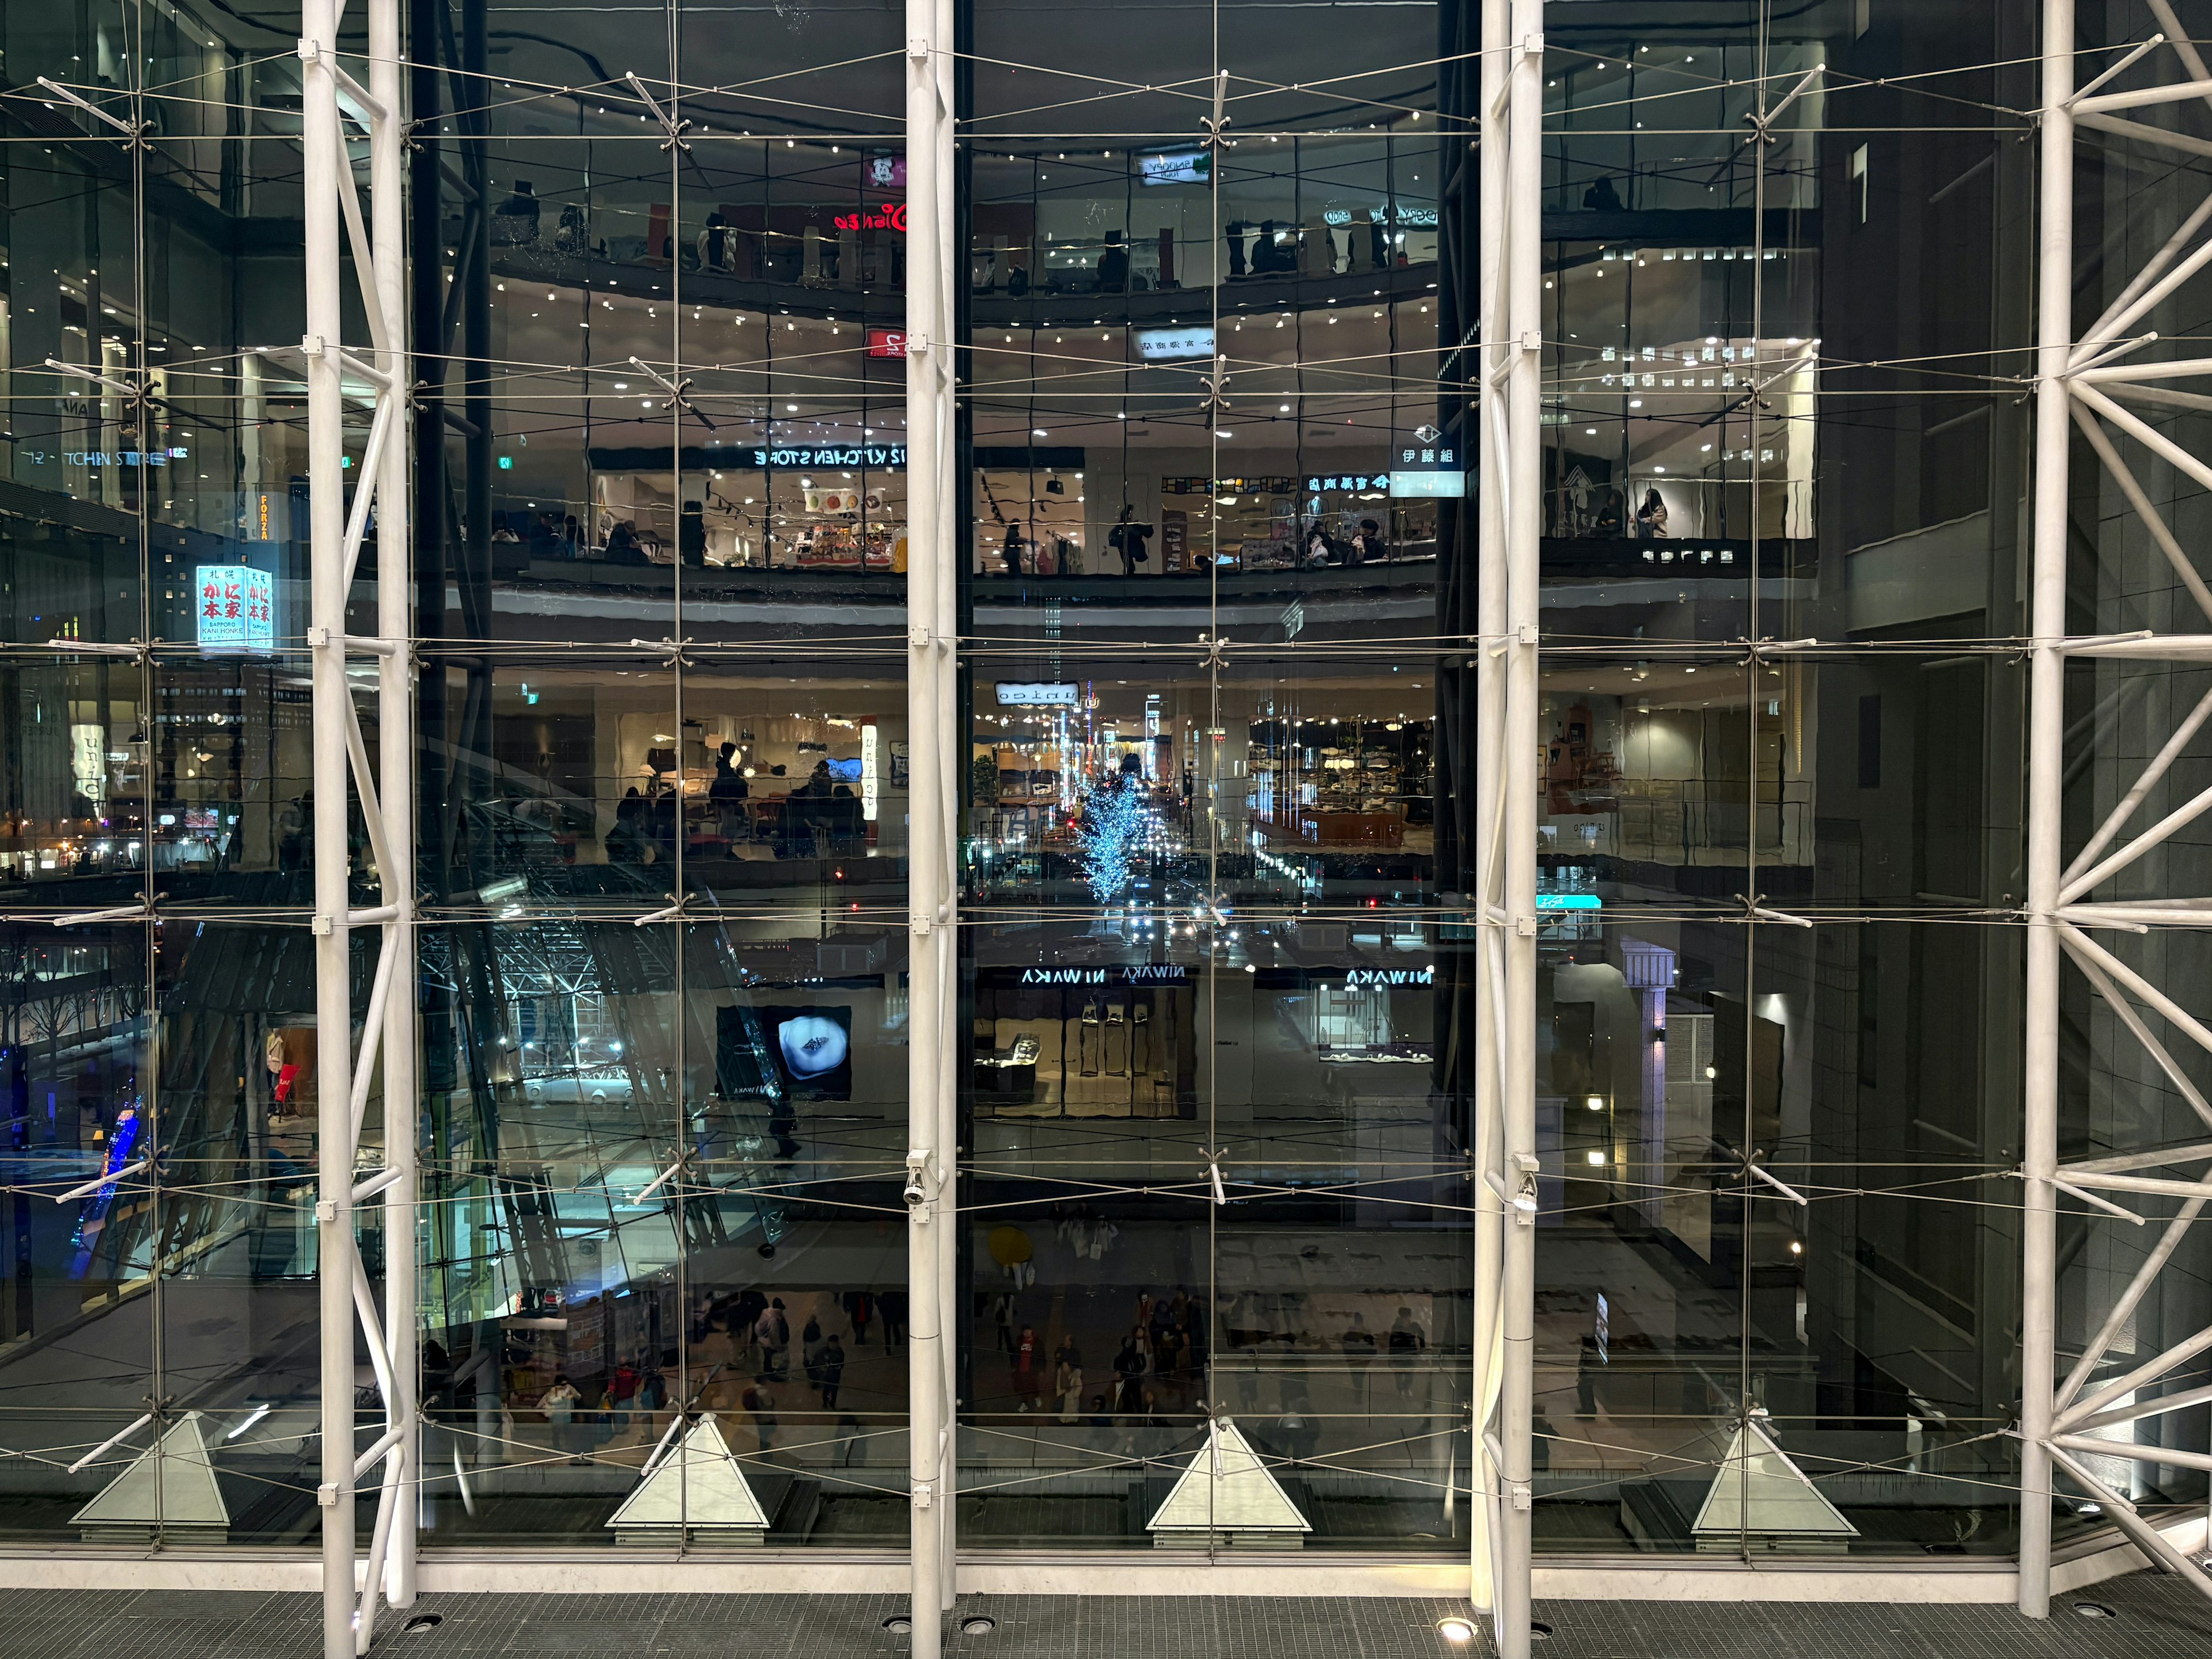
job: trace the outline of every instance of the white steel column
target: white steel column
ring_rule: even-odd
[[[2021,1612],[2041,1618],[2050,1610],[2053,1469],[2094,1502],[2146,1554],[2211,1597],[2212,1583],[2100,1474],[2101,1462],[2118,1457],[2194,1469],[2212,1468],[2208,1451],[2098,1437],[2098,1434],[2198,1402],[2202,1390],[2160,1393],[2212,1345],[2212,1328],[2182,1337],[2114,1374],[2111,1352],[2212,1194],[2212,1143],[2172,1146],[2155,1108],[2133,1115],[2149,1127],[2141,1147],[2066,1165],[2058,1161],[2058,1033],[2062,959],[2071,957],[2091,991],[2208,1127],[2212,1105],[2166,1047],[2177,1036],[2212,1053],[2212,1030],[2154,981],[2160,954],[2139,969],[2090,936],[2100,930],[2154,935],[2162,927],[2204,927],[2212,898],[2154,896],[2166,837],[2212,805],[2212,794],[2199,793],[2125,831],[2212,711],[2212,699],[2182,715],[2104,823],[2069,863],[2063,863],[2064,684],[2069,658],[2111,658],[2155,666],[2212,661],[2212,631],[2069,636],[2066,611],[2070,438],[2077,424],[2197,610],[2187,626],[2212,630],[2212,592],[2117,444],[2124,436],[2201,487],[2212,490],[2212,463],[2121,406],[2123,401],[2203,407],[2205,394],[2168,391],[2166,380],[2212,380],[2212,358],[2137,359],[2160,336],[2132,329],[2212,260],[2209,195],[2081,337],[2073,327],[2075,143],[2102,133],[2192,155],[2205,153],[2201,139],[2116,113],[2212,97],[2212,79],[2166,0],[2148,0],[2163,32],[2118,55],[2076,94],[2074,0],[2044,0],[2039,238],[2024,1076]],[[2148,1218],[2122,1200],[2180,1201],[2136,1273],[2060,1382],[2056,1367],[2057,1221],[2061,1193],[2087,1208],[2089,1226],[2143,1225]],[[2102,92],[2165,44],[2185,79]],[[2094,894],[2125,872],[2129,889],[2116,902],[2096,902]],[[2136,1004],[2166,1024],[2163,1039]]]
[[[411,378],[404,349],[407,330],[404,133],[399,119],[405,100],[399,0],[368,0],[370,94],[392,118],[373,124],[370,149],[370,224],[375,288],[372,301],[385,319],[386,349],[374,359],[396,382],[379,404],[391,417],[377,480],[377,629],[381,640],[410,644],[378,658],[380,793],[388,860],[380,864],[382,901],[395,912],[383,940],[390,967],[383,1037],[384,1148],[386,1168],[398,1177],[383,1193],[386,1335],[397,1397],[388,1403],[388,1418],[404,1429],[404,1443],[395,1453],[386,1596],[395,1608],[415,1601],[420,1459],[416,1204],[420,1099],[415,933],[415,690],[409,383]],[[374,1599],[373,1584],[364,1595],[363,1642]]]
[[[2047,1616],[2051,1535],[2050,1431],[2056,1295],[2056,1190],[2050,1185],[2057,1149],[2059,948],[2053,916],[2059,884],[2063,722],[2066,532],[2069,427],[2063,375],[2071,337],[2074,0],[2044,0],[2037,316],[2037,377],[2030,613],[2034,646],[2031,655],[2027,783],[2027,928],[2025,992],[2021,1507],[2020,1611],[2034,1619]]]
[[[957,631],[952,325],[953,210],[952,10],[950,0],[908,0],[907,441],[908,490],[908,1133],[905,1194],[908,1208],[908,1343],[912,1652],[916,1659],[937,1659],[954,1586],[956,1498],[952,1413],[955,1200],[957,958],[955,921],[958,787]]]
[[[1492,1431],[1502,1382],[1502,1333],[1498,1317],[1504,1207],[1500,1121],[1504,1055],[1502,975],[1504,939],[1489,917],[1503,907],[1499,759],[1504,754],[1504,674],[1497,643],[1505,634],[1504,488],[1483,486],[1477,490],[1477,650],[1475,662],[1474,880],[1470,899],[1477,917],[1474,1113],[1470,1146],[1475,1219],[1473,1327],[1470,1601],[1479,1611],[1495,1613],[1502,1489],[1483,1438]],[[1504,333],[1505,298],[1499,287],[1506,179],[1502,100],[1507,86],[1510,0],[1486,0],[1480,19],[1478,231],[1477,472],[1503,485],[1504,391],[1492,379]]]
[[[340,0],[307,0],[302,41],[306,334],[300,350],[308,385],[314,889],[317,1030],[319,1296],[325,1659],[349,1659],[369,1650],[380,1594],[397,1607],[413,1601],[416,1442],[415,1269],[416,1073],[413,951],[413,681],[406,391],[402,98],[398,0],[367,0],[370,59],[367,88],[343,68],[337,52]],[[378,1439],[356,1455],[355,1350],[356,1321],[363,1329],[384,1412]],[[350,930],[378,926],[381,942],[356,1055],[352,1035]],[[348,601],[372,516],[375,522],[376,635],[349,636]],[[353,704],[347,665],[355,654],[377,662],[379,764],[373,769]],[[356,1247],[355,1211],[380,1200],[387,1257],[381,1310]],[[356,796],[381,890],[378,905],[351,909],[350,805]],[[367,391],[372,412],[353,501],[345,500],[344,404],[349,386]],[[359,356],[345,349],[342,234],[348,242],[372,341]],[[354,1506],[356,1481],[378,1471],[380,1503],[357,1601]],[[384,1170],[361,1171],[362,1131],[380,1056],[384,1089]],[[369,204],[365,216],[340,117],[340,98],[368,125]]]
[[[313,766],[319,1108],[317,1211],[321,1470],[318,1497],[322,1528],[324,1659],[345,1659],[353,1653],[354,1431],[351,1180],[353,1141],[346,1115],[351,1081],[348,911],[347,756],[337,737],[349,717],[343,658],[345,582],[342,567],[324,554],[343,538],[343,410],[337,354],[343,313],[337,197],[339,172],[347,167],[334,79],[319,66],[335,59],[338,15],[334,0],[307,0],[303,9],[303,147],[306,357],[308,407]]]
[[[1477,1295],[1478,1540],[1487,1534],[1488,1562],[1476,1565],[1477,1601],[1487,1565],[1493,1637],[1502,1659],[1527,1659],[1531,1638],[1532,1380],[1537,1158],[1534,1154],[1535,886],[1540,498],[1542,0],[1484,0],[1481,252],[1481,497],[1479,507],[1478,844],[1482,960],[1478,1002],[1481,1044],[1490,1058],[1478,1079],[1475,1146],[1484,1208],[1494,1199],[1503,1220],[1478,1218],[1478,1270],[1495,1273]]]

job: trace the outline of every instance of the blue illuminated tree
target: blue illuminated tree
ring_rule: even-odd
[[[1140,788],[1127,776],[1109,777],[1085,787],[1081,815],[1073,832],[1086,883],[1097,902],[1111,902],[1128,890],[1133,877],[1133,859],[1147,836],[1147,815]]]

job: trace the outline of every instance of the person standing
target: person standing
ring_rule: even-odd
[[[1133,1418],[1141,1413],[1144,1395],[1143,1380],[1148,1369],[1148,1361],[1139,1347],[1142,1338],[1140,1328],[1126,1339],[1114,1362],[1114,1368],[1120,1379],[1116,1409],[1124,1417]]]
[[[1617,489],[1608,489],[1592,528],[1593,536],[1601,538],[1617,538],[1623,535],[1626,506],[1621,491]]]
[[[906,1339],[908,1298],[906,1291],[884,1291],[879,1299],[879,1308],[884,1330],[884,1345],[886,1352],[903,1344]]]
[[[1040,1382],[1039,1341],[1032,1327],[1025,1324],[1021,1328],[1014,1346],[1012,1362],[1012,1374],[1014,1390],[1020,1401],[1019,1409],[1024,1412],[1042,1407]]]
[[[726,740],[720,747],[708,793],[718,814],[718,832],[726,842],[744,839],[738,832],[746,823],[746,803],[750,788],[738,763],[738,744]]]
[[[775,1397],[767,1387],[758,1382],[745,1387],[740,1396],[740,1406],[752,1417],[759,1449],[763,1452],[770,1449],[777,1423],[774,1415],[776,1402]]]
[[[875,1311],[874,1303],[870,1294],[863,1290],[844,1294],[842,1304],[854,1335],[856,1346],[865,1346],[866,1328]]]
[[[817,1362],[815,1378],[824,1410],[833,1412],[836,1409],[846,1360],[846,1354],[840,1338],[833,1333],[829,1338]]]
[[[1109,544],[1120,557],[1122,574],[1126,577],[1136,574],[1136,566],[1149,562],[1148,541],[1153,532],[1152,526],[1133,521],[1134,507],[1125,503],[1108,535]]]
[[[787,1373],[788,1345],[790,1339],[788,1321],[781,1298],[776,1298],[760,1316],[755,1325],[755,1340],[761,1351],[761,1366],[757,1378],[763,1382],[781,1379]]]
[[[810,1385],[818,1388],[820,1381],[819,1370],[820,1358],[823,1346],[823,1334],[817,1317],[811,1312],[800,1336],[802,1372]]]
[[[1071,1425],[1077,1422],[1081,1404],[1084,1381],[1079,1348],[1071,1337],[1062,1342],[1057,1352],[1054,1384],[1060,1407],[1060,1422]]]
[[[538,1407],[552,1427],[554,1445],[556,1450],[570,1452],[572,1462],[585,1461],[574,1455],[571,1432],[574,1412],[581,1401],[580,1393],[563,1374],[556,1374],[554,1383],[538,1401]]]

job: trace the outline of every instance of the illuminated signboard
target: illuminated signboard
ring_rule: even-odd
[[[903,467],[907,460],[905,447],[902,446],[830,446],[760,448],[750,450],[752,466],[762,468],[870,468]],[[714,465],[728,465],[722,458],[717,456]]]
[[[863,162],[863,186],[868,190],[904,190],[907,183],[906,161],[904,155],[886,154],[866,156]]]
[[[856,213],[834,216],[835,228],[842,231],[858,231],[866,229],[887,230],[903,234],[908,229],[908,210],[904,204],[884,203],[874,210],[864,210]]]
[[[1215,331],[1210,325],[1141,329],[1135,335],[1139,356],[1148,362],[1192,358],[1209,358],[1215,355]]]
[[[1559,892],[1539,893],[1535,896],[1535,908],[1539,910],[1597,910],[1602,908],[1602,900],[1598,895]]]
[[[868,356],[878,358],[904,358],[907,355],[907,332],[902,330],[871,329],[868,332]]]
[[[1396,471],[1389,475],[1389,492],[1394,496],[1404,498],[1463,498],[1466,494],[1466,476],[1458,471]]]
[[[872,823],[878,820],[879,804],[880,748],[878,726],[871,719],[861,726],[860,773],[862,814],[864,821]]]
[[[1140,185],[1150,186],[1176,185],[1202,185],[1211,182],[1212,154],[1204,149],[1183,149],[1138,155],[1137,161]]]
[[[1115,984],[1141,985],[1176,985],[1189,983],[1188,967],[1179,963],[1137,963],[1108,967],[1054,968],[1029,968],[1020,970],[1019,983],[1024,986],[1085,986]]]
[[[1389,987],[1407,988],[1433,984],[1433,970],[1430,968],[1407,969],[1365,969],[1353,968],[1347,972],[1346,981],[1350,987]]]
[[[1435,227],[1438,222],[1435,208],[1400,204],[1394,210],[1386,204],[1378,204],[1369,210],[1372,222],[1379,224],[1387,222],[1415,227]],[[1322,214],[1326,222],[1337,228],[1353,222],[1352,209],[1328,209]]]
[[[1018,683],[999,682],[995,686],[997,705],[1003,707],[1054,707],[1075,708],[1079,704],[1079,688],[1074,683]]]
[[[204,654],[272,654],[275,649],[274,580],[271,574],[246,565],[199,566],[196,572],[197,641]]]

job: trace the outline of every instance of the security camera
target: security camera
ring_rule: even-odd
[[[903,1192],[904,1200],[911,1209],[927,1201],[927,1194],[923,1178],[930,1154],[921,1151],[909,1151],[907,1156],[907,1176]]]

